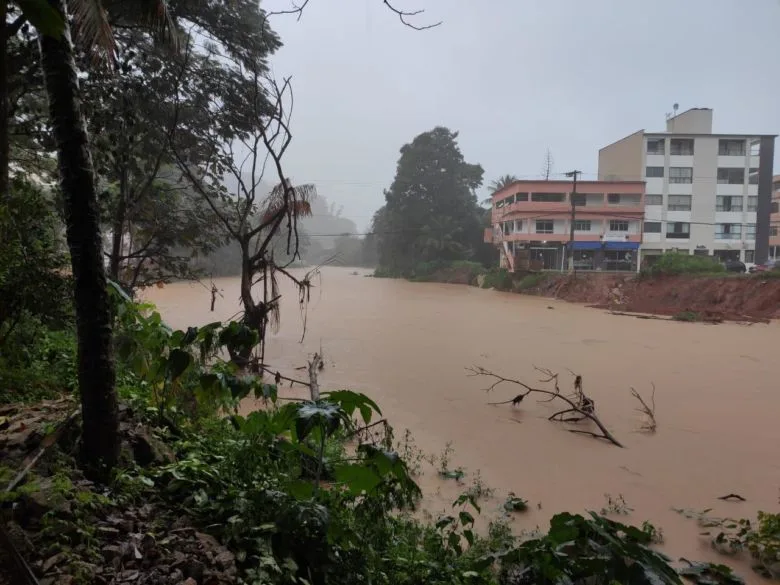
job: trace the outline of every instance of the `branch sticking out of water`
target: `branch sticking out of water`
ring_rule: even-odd
[[[588,419],[595,424],[600,433],[579,429],[567,429],[571,432],[590,435],[595,438],[604,439],[619,447],[624,447],[610,432],[599,419],[595,412],[595,402],[583,392],[582,376],[575,374],[574,387],[574,392],[570,397],[562,394],[558,385],[558,375],[549,370],[535,368],[546,377],[539,381],[543,383],[553,383],[553,389],[535,388],[519,380],[508,378],[478,366],[467,368],[471,376],[487,377],[493,381],[484,391],[489,392],[505,382],[518,386],[525,390],[510,400],[490,404],[510,404],[517,406],[530,394],[541,394],[549,397],[544,402],[560,400],[570,407],[557,412],[550,416],[548,420],[569,423],[577,423]]]
[[[655,385],[652,383],[652,392],[649,406],[646,402],[639,393],[639,392],[632,387],[630,390],[632,394],[640,404],[640,407],[635,409],[637,411],[645,415],[645,421],[640,430],[649,433],[655,433],[657,426],[655,415]]]

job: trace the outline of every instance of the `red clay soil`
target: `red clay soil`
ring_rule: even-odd
[[[628,312],[674,316],[684,312],[696,313],[697,320],[714,321],[766,321],[770,319],[780,318],[780,278],[762,278],[757,276],[704,277],[682,276],[642,277],[608,274],[588,274],[572,276],[566,275],[549,279],[532,291],[525,291],[575,302],[586,303],[601,308]]]

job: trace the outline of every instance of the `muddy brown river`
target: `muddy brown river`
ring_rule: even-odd
[[[419,481],[427,495],[425,506],[432,514],[446,509],[457,494],[479,481],[496,492],[483,503],[483,516],[497,517],[509,490],[529,501],[530,509],[512,520],[517,531],[545,528],[551,515],[559,511],[599,511],[607,505],[607,496],[622,496],[631,513],[613,518],[637,524],[648,519],[665,533],[663,549],[673,557],[723,562],[727,559],[712,551],[696,522],[672,510],[712,508],[711,515],[736,518],[753,517],[758,510],[777,511],[780,506],[780,323],[711,325],[635,319],[564,302],[453,285],[427,284],[364,277],[366,270],[325,268],[309,303],[305,338],[301,341],[303,319],[291,290],[283,310],[281,327],[268,348],[269,362],[295,378],[311,353],[322,348],[328,363],[321,380],[325,388],[348,388],[366,393],[377,401],[400,437],[409,428],[418,447],[428,454],[439,455],[451,442],[450,468],[462,467],[466,472],[461,484],[439,478],[434,468],[427,465]],[[488,402],[510,399],[518,390],[508,386],[484,393],[489,380],[469,377],[465,368],[475,364],[536,385],[540,376],[533,366],[559,371],[562,387],[570,388],[573,371],[583,375],[585,392],[595,400],[600,418],[626,447],[620,448],[588,436],[566,432],[560,424],[547,421],[553,407],[529,397],[519,406],[489,406]],[[201,284],[178,283],[147,292],[171,326],[181,327],[230,318],[239,310],[237,278],[216,280],[224,295],[209,312],[210,291]],[[638,431],[644,421],[629,390],[632,386],[648,399],[655,384],[657,430],[653,435]],[[743,562],[729,560],[749,582],[762,582]],[[728,502],[717,499],[733,492],[745,498],[746,502]]]

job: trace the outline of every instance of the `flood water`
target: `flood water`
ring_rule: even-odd
[[[483,483],[497,491],[484,505],[483,514],[497,516],[509,490],[529,501],[530,509],[514,521],[517,530],[545,528],[551,515],[560,511],[600,511],[606,504],[605,494],[622,495],[632,513],[614,519],[640,524],[647,519],[664,531],[664,549],[673,557],[724,562],[725,558],[712,552],[695,521],[674,512],[671,508],[712,509],[712,516],[753,517],[758,510],[776,511],[780,503],[780,384],[780,323],[750,325],[730,324],[713,325],[637,319],[554,300],[483,290],[465,286],[415,283],[354,275],[352,269],[326,268],[308,306],[306,335],[302,342],[303,322],[295,297],[285,297],[281,328],[268,347],[269,362],[293,377],[305,377],[294,369],[305,364],[308,355],[322,348],[328,363],[321,380],[325,388],[349,388],[374,397],[400,436],[408,427],[421,450],[436,455],[452,442],[451,468],[462,467],[468,472],[461,485],[439,478],[432,468],[420,477],[430,512],[445,510],[456,494],[470,486],[478,469]],[[500,386],[488,395],[483,390],[490,381],[467,376],[466,368],[475,364],[530,384],[539,384],[534,365],[559,372],[563,389],[571,387],[571,371],[583,375],[585,393],[595,400],[599,416],[625,448],[619,448],[588,436],[566,432],[561,424],[547,421],[553,407],[529,397],[519,406],[488,406],[487,402],[511,399],[520,389]],[[147,292],[170,325],[180,327],[230,318],[239,310],[237,278],[215,281],[224,292],[211,313],[209,288],[199,284],[178,283]],[[653,434],[638,432],[643,420],[629,391],[632,386],[648,399],[655,384],[657,431]],[[744,565],[736,565],[748,582],[763,582]],[[727,503],[717,498],[734,492],[748,501]]]

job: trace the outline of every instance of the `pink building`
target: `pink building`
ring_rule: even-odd
[[[486,233],[486,240],[495,243],[499,249],[501,265],[514,272],[518,253],[525,249],[533,267],[560,270],[567,266],[569,253],[573,248],[575,268],[579,270],[637,270],[638,253],[643,231],[645,185],[643,181],[578,181],[574,212],[574,243],[570,245],[570,235],[572,212],[571,197],[572,181],[517,181],[492,194],[492,232]]]
[[[770,219],[769,238],[769,260],[780,260],[780,175],[773,176],[773,184]]]

